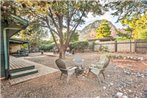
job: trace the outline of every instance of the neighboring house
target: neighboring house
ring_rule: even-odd
[[[25,44],[27,47],[24,49],[29,50],[29,43],[30,42],[21,40],[15,39],[9,39],[9,53],[11,54],[15,54],[20,50],[24,48],[22,46]]]

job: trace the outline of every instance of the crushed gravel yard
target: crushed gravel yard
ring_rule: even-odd
[[[69,83],[66,82],[66,76],[62,77],[61,81],[60,79],[60,73],[59,71],[54,73],[42,76],[28,81],[11,86],[8,80],[2,80],[1,85],[1,90],[2,98],[115,98],[116,94],[122,94],[123,96],[127,96],[127,98],[144,98],[147,88],[147,61],[145,60],[139,61],[119,59],[111,59],[110,65],[106,68],[105,73],[106,77],[105,81],[101,75],[100,78],[102,82],[103,83],[99,83],[95,75],[91,73],[87,75],[81,75],[76,78],[75,74],[71,77]],[[39,53],[34,53],[24,58],[24,59],[39,63],[49,67],[56,68],[57,70],[57,67],[55,63],[55,60],[59,57],[56,55],[53,56],[49,55],[45,55],[47,54],[42,55]],[[100,54],[96,53],[76,53],[75,55],[71,55],[66,57],[65,61],[67,66],[74,66],[74,62],[72,61],[74,57],[74,56],[79,55],[84,59],[84,64],[85,68],[88,68],[92,63],[96,63],[99,59]],[[147,54],[144,54],[143,57],[147,58]],[[133,56],[133,53],[129,55]],[[142,56],[142,54],[139,55]]]

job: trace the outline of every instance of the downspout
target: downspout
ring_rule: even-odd
[[[7,30],[20,30],[20,28],[15,28],[7,27],[3,29],[3,33],[4,43],[4,56],[5,60],[4,58],[5,62],[5,73],[7,78],[8,78],[9,72],[9,62],[8,64],[9,60],[9,55],[8,57],[9,53],[9,50],[7,46]]]

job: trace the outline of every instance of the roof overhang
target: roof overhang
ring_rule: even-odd
[[[29,24],[30,23],[26,20],[20,17],[14,15],[10,15],[11,19],[12,17],[13,22],[14,23],[10,24],[8,28],[19,28],[17,29],[12,29],[7,31],[9,38],[23,29],[25,29]]]
[[[26,41],[17,39],[9,39],[9,43],[12,44],[28,44],[29,42],[30,41]]]

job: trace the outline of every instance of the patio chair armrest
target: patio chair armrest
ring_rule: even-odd
[[[75,60],[76,59],[71,60],[74,62]]]
[[[95,64],[91,64],[90,68],[91,67],[97,66]]]
[[[71,67],[73,68],[69,68],[67,69],[68,75],[71,75],[75,73],[75,69],[78,67]]]
[[[90,68],[92,71],[94,69],[95,70],[99,68],[91,67]]]
[[[74,70],[78,67],[68,67],[67,70]]]
[[[61,68],[59,69],[67,71],[68,69]]]
[[[82,59],[82,63],[83,62],[86,60]]]
[[[100,73],[101,69],[93,68],[89,71],[95,74],[96,75],[98,75]]]
[[[101,69],[101,67],[94,64],[91,64],[90,68],[94,68]]]

